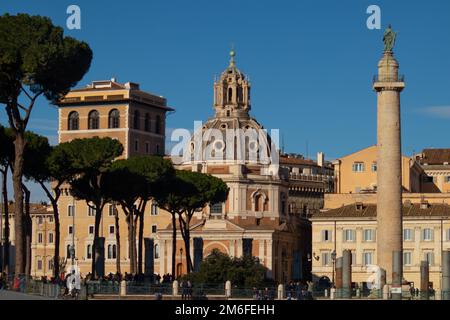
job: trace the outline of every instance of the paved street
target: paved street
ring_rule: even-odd
[[[22,293],[15,292],[3,290],[0,290],[0,300],[52,300],[52,299],[40,296],[30,295]]]

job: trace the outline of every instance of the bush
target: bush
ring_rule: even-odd
[[[216,249],[211,254],[202,261],[199,271],[183,276],[182,279],[186,280],[190,280],[194,283],[215,284],[222,284],[229,280],[233,286],[244,287],[248,288],[265,286],[274,284],[273,280],[266,278],[267,268],[260,264],[257,258],[249,256],[245,256],[241,258],[232,258]]]

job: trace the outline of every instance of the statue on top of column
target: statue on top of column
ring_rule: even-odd
[[[384,45],[384,51],[387,52],[392,52],[392,50],[395,44],[396,36],[396,32],[393,31],[391,27],[391,25],[390,24],[386,30],[385,30],[383,39]]]

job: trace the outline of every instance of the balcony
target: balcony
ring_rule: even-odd
[[[382,75],[374,75],[373,78],[373,84],[377,83],[378,82],[404,82],[405,78],[405,76],[403,75],[392,76]]]

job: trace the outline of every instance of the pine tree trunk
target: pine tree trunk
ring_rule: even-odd
[[[25,241],[24,208],[24,200],[22,188],[22,184],[23,170],[25,141],[23,132],[18,131],[15,135],[14,148],[15,146],[15,156],[13,174],[13,183],[15,206],[14,218],[15,236],[15,273],[16,277],[25,273]]]
[[[176,269],[176,256],[177,238],[176,217],[174,212],[171,213],[172,217],[172,264],[171,268],[172,274],[172,278],[175,279]]]
[[[51,200],[54,214],[55,232],[54,247],[53,268],[53,274],[56,280],[60,275],[60,269],[59,271],[60,265],[59,261],[60,239],[60,229],[59,210],[58,205],[56,200]]]
[[[10,242],[9,237],[10,233],[9,214],[8,197],[7,184],[7,180],[8,166],[6,166],[4,172],[2,172],[3,176],[3,180],[2,193],[4,209],[4,225],[5,229],[4,234],[3,259],[3,263],[2,270],[7,275],[9,274],[10,258]]]
[[[23,184],[22,185],[23,191],[25,195],[25,215],[24,219],[25,231],[26,238],[25,239],[25,249],[24,251],[25,255],[24,260],[25,258],[25,272],[26,276],[30,276],[31,272],[31,258],[32,254],[31,250],[32,234],[32,223],[30,211],[30,192],[28,188]]]
[[[95,216],[94,234],[94,238],[92,254],[92,261],[91,270],[92,278],[95,279],[97,278],[96,271],[96,262],[97,244],[99,236],[99,231],[101,219],[102,211],[101,204],[96,202],[95,207],[96,211]]]
[[[143,257],[143,237],[144,221],[143,217],[144,215],[144,211],[142,210],[139,214],[139,225],[138,244],[138,273],[141,274],[142,274]]]
[[[135,244],[134,227],[134,220],[133,216],[132,211],[129,215],[128,228],[128,247],[129,251],[130,269],[130,273],[133,274],[136,272],[136,265],[135,246],[132,244]]]
[[[120,239],[119,220],[119,216],[118,211],[114,206],[115,214],[115,221],[116,241],[116,273],[121,273],[121,266],[120,262],[121,256],[120,243]]]

